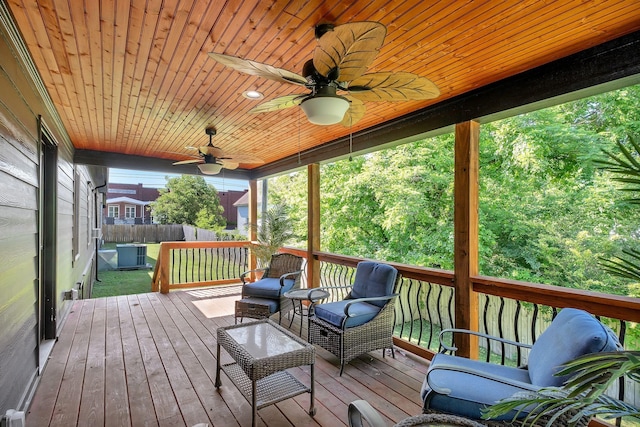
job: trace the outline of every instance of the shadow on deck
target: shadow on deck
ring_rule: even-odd
[[[208,423],[213,426],[247,426],[251,424],[251,407],[243,394],[224,376],[220,390],[214,387],[216,364],[216,328],[233,324],[234,301],[240,298],[240,286],[221,286],[216,288],[172,292],[168,294],[152,293],[76,301],[48,361],[27,416],[27,426],[192,426],[198,423]],[[346,366],[343,376],[339,377],[339,360],[323,349],[317,348],[315,378],[316,414],[313,418],[308,415],[309,397],[306,393],[259,410],[258,426],[345,426],[347,422],[347,404],[356,399],[366,399],[381,413],[389,425],[421,412],[419,391],[428,365],[426,361],[396,349],[396,358],[385,357],[378,351],[363,355]],[[291,373],[307,385],[310,379],[308,366],[291,369]],[[293,321],[293,331],[299,333],[299,321]],[[290,319],[284,318],[282,324],[288,327]]]

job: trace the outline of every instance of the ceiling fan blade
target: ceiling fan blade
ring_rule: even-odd
[[[227,55],[214,53],[213,52],[208,55],[216,61],[226,66],[247,74],[253,75],[284,83],[291,83],[301,85],[305,85],[307,82],[305,78],[293,72],[253,61]]]
[[[364,103],[358,99],[351,97],[347,96],[350,102],[350,106],[345,114],[343,119],[340,124],[346,127],[350,127],[355,124],[364,116],[366,109]]]
[[[305,97],[310,96],[306,94],[293,94],[295,95],[290,95],[279,97],[263,103],[248,111],[251,113],[259,113],[275,111],[292,107],[299,105]]]
[[[365,73],[377,55],[386,35],[386,27],[378,22],[365,21],[344,24],[337,26],[323,34],[318,40],[318,45],[315,50],[313,60],[314,68],[325,77],[338,67],[339,72],[338,81],[344,82],[353,80]]]
[[[261,159],[252,155],[234,154],[224,154],[226,155],[222,158],[217,159],[223,162],[237,163],[249,166],[254,165],[259,165],[264,164],[264,161]]]
[[[220,157],[223,155],[223,151],[219,148],[211,145],[206,145],[208,146],[204,146],[198,147],[199,152],[203,155],[210,155],[214,157]]]
[[[225,169],[233,170],[238,168],[240,163],[232,161],[231,160],[221,159],[220,162]]]
[[[200,159],[192,159],[190,160],[186,160],[174,162],[173,165],[194,164],[192,163],[202,163],[202,160]]]
[[[350,82],[347,89],[352,97],[356,98],[363,101],[396,101],[423,100],[435,98],[440,94],[438,87],[430,80],[426,78],[412,73],[404,72],[382,72],[376,73],[366,74]]]

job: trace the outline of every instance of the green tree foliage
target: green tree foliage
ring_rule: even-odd
[[[482,124],[480,144],[480,272],[485,275],[613,293],[638,292],[604,270],[597,260],[613,258],[624,244],[638,242],[638,208],[628,202],[609,172],[595,167],[604,150],[616,150],[615,142],[640,129],[640,85],[627,88],[495,122]],[[453,222],[454,146],[453,135],[448,134],[321,166],[321,247],[323,251],[430,267],[453,269]],[[306,236],[306,173],[298,172],[270,180],[270,196],[289,205],[297,235]]]
[[[205,181],[202,177],[190,175],[184,175],[176,178],[167,178],[166,188],[159,189],[160,195],[157,200],[151,203],[152,214],[161,224],[187,224],[213,230],[220,230],[225,227],[226,221],[223,215],[223,207],[221,206],[217,190]]]

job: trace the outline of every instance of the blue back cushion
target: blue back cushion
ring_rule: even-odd
[[[397,276],[397,270],[392,266],[375,262],[367,261],[361,261],[357,266],[355,278],[351,294],[351,298],[358,298],[387,296],[393,294]],[[370,303],[382,308],[388,301],[373,301]]]
[[[540,386],[561,386],[568,378],[553,375],[560,370],[562,365],[582,355],[599,352],[616,351],[622,348],[619,342],[611,330],[606,327],[590,314],[582,310],[566,308],[561,310],[551,324],[541,335],[531,349],[529,356],[529,374],[532,384]]]

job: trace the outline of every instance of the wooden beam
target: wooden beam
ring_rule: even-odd
[[[170,270],[171,266],[170,249],[170,245],[161,242],[159,256],[159,261],[162,262],[160,269],[160,292],[164,294],[168,294],[170,289]]]
[[[249,188],[248,195],[249,193],[248,214],[248,240],[254,243],[257,239],[258,209],[258,201],[257,180],[249,180]],[[249,269],[251,270],[256,269],[257,260],[254,251],[250,251],[249,262]]]
[[[352,143],[354,153],[363,153],[449,131],[457,123],[473,120],[484,122],[496,120],[631,85],[640,82],[640,31],[622,37],[485,86],[414,112],[353,134]],[[295,169],[308,164],[331,160],[349,155],[350,150],[349,135],[249,171],[253,179],[257,179]]]
[[[468,121],[456,125],[455,132],[454,210],[454,255],[455,321],[455,327],[478,331],[478,296],[473,292],[470,277],[478,275],[478,181],[479,159],[479,122]],[[477,337],[469,335],[456,336],[457,355],[477,359],[478,354]]]
[[[197,175],[202,175],[195,164],[179,165],[173,165],[174,160],[143,156],[131,155],[119,153],[97,151],[91,150],[75,150],[74,155],[74,163],[80,164],[145,171]],[[232,170],[224,169],[218,176],[231,179],[248,180],[250,175],[247,170],[240,169]]]
[[[312,256],[320,249],[320,166],[317,162],[307,166],[308,176],[308,217],[307,276],[307,283],[309,288],[318,287],[320,284],[320,262]]]

